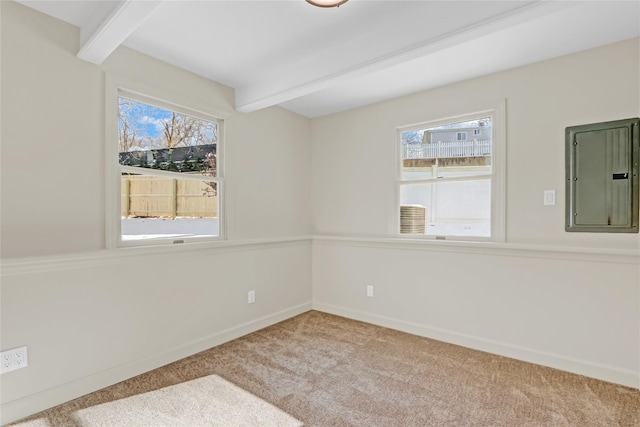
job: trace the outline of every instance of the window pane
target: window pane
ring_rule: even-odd
[[[466,176],[491,173],[492,135],[492,118],[480,118],[475,120],[444,125],[425,129],[402,132],[401,137],[402,180],[414,180],[441,177]],[[473,135],[473,139],[467,139],[468,133]]]
[[[175,179],[162,176],[123,174],[121,180],[121,213],[122,241],[145,239],[164,238],[197,237],[219,236],[218,206],[218,183],[187,179]]]
[[[119,97],[119,161],[121,165],[180,172],[198,172],[208,176],[217,176],[216,156],[218,127],[216,123],[121,97]]]
[[[400,186],[400,203],[402,212],[402,206],[414,206],[414,211],[419,211],[419,207],[423,207],[426,222],[424,234],[436,236],[468,236],[491,237],[491,179],[485,179],[477,180],[404,185]],[[403,216],[401,212],[401,233],[419,234],[419,227],[415,226],[413,231],[410,229],[405,208],[405,223],[403,228]]]

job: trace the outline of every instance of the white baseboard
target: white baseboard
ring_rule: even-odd
[[[134,361],[127,364],[108,369],[80,379],[29,395],[2,405],[0,424],[4,425],[60,404],[77,398],[181,359],[240,337],[308,311],[312,309],[312,304],[309,302],[223,330],[197,340],[152,356],[144,359]]]
[[[359,311],[344,307],[314,301],[312,309],[345,317],[433,339],[527,362],[557,369],[638,389],[640,388],[640,373],[606,366],[522,347],[432,327],[402,320]]]

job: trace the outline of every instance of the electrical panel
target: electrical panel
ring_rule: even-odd
[[[567,127],[565,136],[566,174],[566,215],[565,230],[571,232],[607,232],[638,233],[639,203],[639,166],[640,140],[639,136],[640,118]]]

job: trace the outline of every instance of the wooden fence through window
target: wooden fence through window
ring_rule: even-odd
[[[218,216],[218,209],[217,196],[207,192],[208,184],[202,181],[194,180],[174,179],[160,176],[138,175],[122,175],[121,180],[121,216],[126,217],[152,217],[173,218],[180,217],[203,218],[212,218]]]

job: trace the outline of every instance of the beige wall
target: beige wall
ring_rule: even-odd
[[[1,173],[2,293],[1,306],[2,350],[28,344],[30,367],[2,375],[2,423],[60,403],[314,307],[432,337],[638,387],[640,334],[638,235],[570,234],[563,232],[564,157],[563,130],[568,125],[638,116],[638,40],[628,41],[310,121],[278,107],[246,115],[233,112],[233,90],[125,48],[118,49],[101,67],[77,60],[78,29],[9,1],[0,3],[2,40],[2,146]],[[135,249],[105,251],[104,85],[106,72],[171,90],[176,98],[225,113],[228,242],[212,247],[159,248],[148,254]],[[393,157],[395,127],[491,107],[507,98],[507,244],[490,246],[410,243],[389,240],[396,213]],[[542,206],[542,190],[554,188],[558,193],[558,206]],[[79,193],[86,200],[81,208],[67,209]],[[257,304],[246,304],[249,289],[256,289]],[[365,285],[375,285],[375,298],[365,298]],[[312,245],[306,237],[313,230],[318,236]],[[78,183],[73,192],[67,192],[70,180]],[[23,198],[31,190],[40,197]]]
[[[2,124],[0,136],[2,152],[0,178],[2,201],[0,213],[1,250],[3,258],[96,250],[104,247],[104,229],[103,94],[103,74],[100,68],[77,59],[74,54],[78,46],[78,29],[34,13],[22,13],[24,8],[12,2],[2,2],[1,77],[1,98]],[[76,182],[74,188],[63,183]],[[23,197],[30,192],[38,197]],[[73,180],[79,175],[84,176],[83,180]],[[74,203],[81,197],[84,203]]]
[[[249,114],[234,114],[226,121],[227,143],[226,169],[227,175],[227,192],[228,236],[232,239],[265,238],[309,235],[311,227],[310,200],[311,195],[310,182],[310,121],[287,110],[275,107]]]
[[[398,215],[395,203],[395,169],[394,156],[396,127],[459,115],[497,106],[501,99],[506,99],[507,138],[506,143],[506,240],[511,243],[603,248],[637,249],[640,242],[639,234],[564,233],[564,129],[568,126],[640,116],[639,42],[635,39],[415,94],[314,120],[312,125],[313,215],[314,233],[365,236],[390,236],[394,234],[393,219]],[[552,207],[543,205],[543,190],[555,189],[558,203]]]
[[[2,375],[2,423],[55,405],[305,311],[311,308],[310,199],[310,120],[278,107],[244,115],[233,111],[234,90],[123,47],[117,50],[101,67],[76,59],[79,29],[10,1],[1,1],[1,94],[2,127],[1,192],[2,277],[1,320],[2,350],[28,345],[29,367]],[[229,239],[215,247],[198,245],[144,253],[137,249],[105,250],[105,76],[116,75],[167,91],[175,101],[203,110],[225,114],[227,231]],[[256,290],[256,304],[247,304],[247,291]]]
[[[412,244],[385,240],[326,237],[313,240],[313,304],[316,309],[456,344],[633,387],[640,388],[640,308],[640,277],[638,255],[594,254],[522,247],[460,247]],[[374,285],[374,298],[366,297],[366,285]]]
[[[104,79],[108,73],[145,84],[152,91],[157,86],[184,105],[226,115],[225,125],[228,239],[233,240],[308,235],[310,231],[310,195],[309,156],[310,120],[278,107],[249,114],[236,113],[233,108],[234,97],[232,89],[125,48],[119,48],[101,67],[76,59],[79,29],[11,2],[3,2],[2,41],[2,164],[1,249],[3,258],[77,253],[103,249],[105,245]],[[73,180],[81,174],[83,180]],[[38,197],[24,197],[31,193]]]
[[[314,120],[312,124],[313,254],[313,294],[314,308],[438,339],[636,387],[640,386],[640,236],[636,234],[564,233],[564,127],[574,125],[640,116],[640,74],[639,39],[635,39],[411,95]],[[471,244],[448,242],[414,242],[392,240],[396,215],[394,145],[396,127],[478,111],[495,105],[506,98],[507,149],[506,182],[506,244]],[[543,190],[556,189],[557,205],[543,206]],[[374,285],[374,298],[366,298],[366,285]]]

